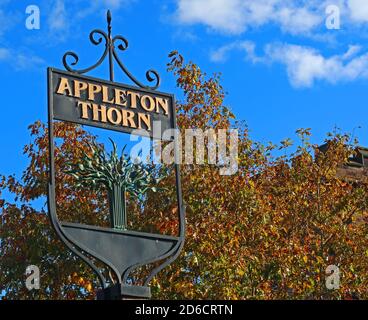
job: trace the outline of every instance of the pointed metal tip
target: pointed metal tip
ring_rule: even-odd
[[[112,19],[111,11],[109,9],[107,12],[107,21],[110,26]]]

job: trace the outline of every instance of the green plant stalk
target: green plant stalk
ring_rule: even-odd
[[[110,139],[113,145],[113,149],[110,154],[106,154],[104,147],[96,144],[90,145],[92,155],[84,154],[79,164],[68,163],[69,169],[65,172],[73,176],[77,183],[77,187],[91,187],[98,190],[103,186],[107,189],[108,195],[111,228],[122,230],[127,230],[128,225],[127,221],[126,198],[127,194],[139,200],[148,190],[157,191],[157,187],[150,186],[151,183],[158,184],[161,179],[154,178],[154,170],[142,164],[135,164],[129,156],[124,154],[125,146],[123,149],[121,157],[118,156],[116,144]]]
[[[115,229],[123,230],[127,230],[127,223],[126,200],[126,192],[125,187],[114,184],[111,189],[108,190],[109,205],[110,211],[110,215],[111,227]]]

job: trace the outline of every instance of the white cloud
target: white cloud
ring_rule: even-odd
[[[256,44],[250,41],[238,41],[222,47],[211,53],[210,57],[213,62],[224,62],[228,57],[230,51],[236,50],[244,52],[246,60],[255,63],[271,64],[278,63],[285,66],[291,85],[297,88],[311,87],[318,81],[324,81],[331,84],[346,82],[350,82],[361,79],[368,79],[368,53],[360,53],[362,49],[360,46],[349,46],[348,50],[341,54],[328,57],[324,56],[317,50],[313,48],[304,46],[278,43],[272,43],[265,46],[263,56],[256,56]]]
[[[206,25],[216,30],[232,34],[239,34],[245,31],[248,27],[261,26],[270,23],[274,23],[280,26],[284,32],[297,33],[309,32],[322,23],[325,17],[323,7],[325,1],[307,0],[205,0],[178,0],[177,14],[178,21],[185,24],[194,24],[198,23]]]
[[[31,70],[38,70],[42,67],[46,65],[46,64],[45,60],[35,55],[31,55],[27,53],[18,53],[13,56],[12,61],[13,61],[13,65],[16,71]]]
[[[228,59],[228,54],[235,50],[245,52],[247,60],[250,60],[255,63],[259,61],[259,59],[256,55],[255,52],[256,44],[250,41],[238,41],[233,43],[232,43],[219,48],[218,50],[212,51],[210,57],[211,61],[216,62],[224,62]]]
[[[10,51],[8,49],[4,48],[0,48],[0,61],[8,59],[10,56]]]
[[[0,48],[0,62],[6,63],[15,69],[16,71],[31,70],[37,69],[45,65],[45,61],[41,58],[37,56],[31,54],[27,52],[19,52],[6,48]]]
[[[265,55],[270,61],[280,63],[285,65],[291,84],[295,87],[312,87],[316,81],[325,81],[332,84],[343,82],[349,82],[361,79],[368,79],[368,52],[359,56],[353,57],[358,51],[358,47],[350,47],[348,51],[340,55],[336,55],[329,57],[325,57],[318,51],[309,47],[286,44],[271,44],[265,47]]]
[[[64,31],[67,29],[68,25],[66,15],[65,4],[63,0],[56,0],[56,1],[48,17],[48,22],[50,30],[54,32],[57,31]]]
[[[124,5],[131,3],[132,2],[136,0],[103,0],[98,2],[102,2],[103,5],[108,7],[112,9],[117,9]]]
[[[245,24],[243,12],[239,9],[241,5],[241,0],[209,0],[205,1],[191,0],[180,0],[178,4],[178,12],[179,20],[184,23],[194,24],[195,23],[202,23],[207,25],[216,29],[224,30],[231,33],[239,33],[244,30]]]
[[[281,28],[286,32],[294,34],[299,34],[303,33],[308,32],[316,27],[322,23],[324,17],[313,12],[306,8],[294,8],[284,7],[277,11],[275,17],[275,21],[280,24]]]
[[[358,22],[368,22],[368,1],[366,0],[348,0],[348,6],[350,10],[352,20]]]
[[[283,31],[292,34],[304,34],[308,35],[313,31],[319,28],[324,28],[325,23],[327,16],[325,11],[328,5],[337,5],[346,25],[355,24],[359,24],[368,22],[368,0],[177,0],[177,6],[176,15],[178,23],[187,24],[203,24],[215,30],[231,34],[241,34],[251,27],[259,27],[268,24],[275,24]]]
[[[120,9],[124,6],[126,6],[131,4],[137,1],[138,0],[79,0],[80,4],[80,5],[83,9],[79,10],[77,14],[78,18],[84,18],[99,11],[102,11],[107,9],[116,10]]]
[[[22,19],[23,17],[19,12],[15,11],[14,10],[7,7],[9,0],[0,0],[0,37],[4,36],[11,29],[15,26],[16,26],[20,23],[22,23]]]
[[[70,22],[76,19],[82,19],[99,12],[103,13],[105,15],[107,9],[116,10],[135,2],[138,0],[53,0],[48,14],[48,25],[51,32],[50,36],[59,41],[65,40],[69,33],[71,24]]]
[[[328,36],[335,37],[339,31],[326,30],[325,24],[327,17],[326,9],[328,5],[334,5],[340,8],[342,27],[345,33],[339,33],[346,36],[346,32],[358,32],[362,29],[350,28],[354,23],[359,27],[364,23],[368,23],[368,0],[246,0],[177,0],[177,20],[184,24],[202,24],[216,30],[231,34],[241,34],[249,28],[261,27],[270,24],[277,25],[281,31],[294,35],[305,35],[312,39],[322,42],[328,42],[338,48],[338,43],[329,40]],[[311,47],[300,45],[283,44],[274,42],[264,47],[264,52],[261,56],[257,56],[255,43],[248,41],[235,41],[209,53],[212,62],[225,62],[233,50],[243,52],[246,60],[255,63],[261,63],[265,64],[276,63],[284,65],[291,83],[295,87],[312,87],[317,81],[323,81],[332,84],[346,82],[350,82],[361,79],[368,79],[368,52],[364,52],[360,45],[351,45],[343,53],[329,56]],[[342,45],[347,46],[346,39]]]
[[[350,45],[348,51],[342,56],[343,60],[346,60],[352,58],[358,54],[362,49],[362,47],[358,45]]]

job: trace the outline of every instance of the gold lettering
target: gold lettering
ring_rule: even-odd
[[[92,104],[93,106],[93,120],[95,121],[99,121],[105,123],[107,122],[107,114],[106,110],[107,110],[106,106],[102,105],[101,106],[97,104]]]
[[[122,106],[127,106],[126,91],[124,91],[119,89],[115,89],[115,96],[116,104]]]
[[[129,95],[131,100],[130,107],[133,108],[137,108],[137,99],[141,98],[140,97],[140,95],[136,93],[132,92],[128,92],[127,95],[128,97]]]
[[[91,104],[87,102],[79,101],[78,102],[77,106],[82,108],[81,109],[82,113],[81,118],[84,119],[88,120],[89,118],[88,110],[91,108]]]
[[[72,96],[72,93],[70,85],[68,79],[64,78],[61,78],[60,84],[58,90],[57,89],[57,94],[64,95],[65,91],[68,91],[68,93],[66,93],[68,96]]]
[[[142,108],[149,112],[152,112],[155,108],[155,100],[151,97],[147,95],[143,95],[140,100]],[[148,105],[147,103],[148,101]]]
[[[87,83],[75,80],[74,83],[74,97],[79,98],[81,98],[81,91],[85,91],[88,87]]]
[[[109,100],[109,91],[107,86],[102,86],[102,91],[103,99],[102,99],[104,103],[113,104],[115,103],[115,99],[113,97],[112,100]]]
[[[95,96],[96,94],[101,92],[102,89],[100,85],[90,84],[88,86],[89,97],[87,98],[92,101],[95,101]]]
[[[134,112],[125,110],[122,110],[123,120],[122,124],[124,125],[122,126],[133,128],[137,128],[136,124],[134,120]]]
[[[165,115],[168,115],[169,107],[168,103],[168,99],[156,97],[156,113],[159,114],[160,112],[160,106],[164,111]]]
[[[122,115],[120,111],[116,108],[109,108],[107,112],[107,117],[110,123],[114,124],[116,125],[121,124],[122,120]],[[115,113],[115,117],[114,115]]]
[[[151,131],[151,116],[148,114],[146,114],[138,113],[138,128],[141,129],[142,129],[142,121],[146,126],[147,130]]]

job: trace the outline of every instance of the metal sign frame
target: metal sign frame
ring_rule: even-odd
[[[93,77],[82,75],[53,68],[48,68],[48,78],[50,94],[54,96],[54,102],[57,101],[61,106],[57,113],[54,112],[54,119],[57,120],[70,122],[119,132],[130,133],[137,129],[119,126],[115,126],[100,122],[96,122],[89,120],[84,120],[76,116],[77,112],[77,108],[70,109],[65,105],[70,105],[75,102],[78,98],[71,98],[65,99],[65,97],[56,94],[53,90],[57,84],[54,78],[60,77],[64,77],[69,80],[73,80],[76,79],[80,81],[84,81],[87,83],[103,85],[109,89],[112,87],[126,90],[148,96],[159,96],[166,99],[171,103],[168,103],[169,107],[169,117],[166,121],[162,115],[154,115],[153,121],[164,122],[165,126],[161,128],[160,132],[157,132],[157,136],[152,136],[155,132],[144,134],[143,130],[139,135],[159,140],[162,140],[162,132],[168,129],[172,129],[176,128],[176,124],[175,120],[176,116],[175,107],[175,97],[174,95],[146,88],[139,88],[132,86],[104,80]],[[150,113],[144,110],[138,110],[148,115]],[[109,103],[100,102],[109,106]],[[55,103],[53,103],[53,107],[55,107]]]
[[[50,74],[57,69],[48,68],[48,123],[49,145],[49,174],[48,197],[48,207],[51,224],[58,236],[70,251],[91,267],[99,279],[102,289],[98,295],[98,299],[119,299],[123,297],[144,298],[150,298],[151,294],[149,284],[153,277],[172,262],[177,259],[184,245],[185,235],[185,209],[182,198],[180,168],[176,161],[175,167],[179,228],[177,237],[133,231],[125,231],[63,222],[58,219],[56,199],[55,147],[54,126],[54,120],[61,120],[55,118],[53,100],[54,88]],[[93,78],[84,78],[115,85],[114,80],[114,59],[125,74],[143,91],[154,93],[160,84],[160,77],[156,71],[150,70],[146,73],[147,81],[156,82],[154,86],[145,86],[135,78],[126,68],[116,53],[115,46],[118,40],[123,43],[117,47],[124,52],[128,46],[128,41],[121,36],[111,37],[111,12],[107,11],[108,34],[101,30],[93,30],[90,34],[90,40],[95,45],[99,45],[105,38],[105,49],[103,55],[96,64],[91,67],[80,70],[73,69],[67,62],[68,55],[74,58],[73,66],[77,64],[79,58],[74,52],[67,52],[63,58],[63,64],[68,72],[56,71],[80,77],[84,74],[98,67],[109,56],[109,64],[110,82]],[[161,261],[163,263],[155,267],[144,281],[144,286],[129,285],[127,281],[131,272],[140,267]],[[101,262],[113,271],[118,283],[112,287],[108,287],[108,282],[102,272],[93,262],[89,256]],[[173,100],[172,126],[177,129],[175,107],[175,99],[173,95],[169,95]],[[178,158],[178,149],[175,145],[175,157]],[[95,39],[96,34],[100,35],[100,39]],[[136,87],[129,87],[136,90]]]

